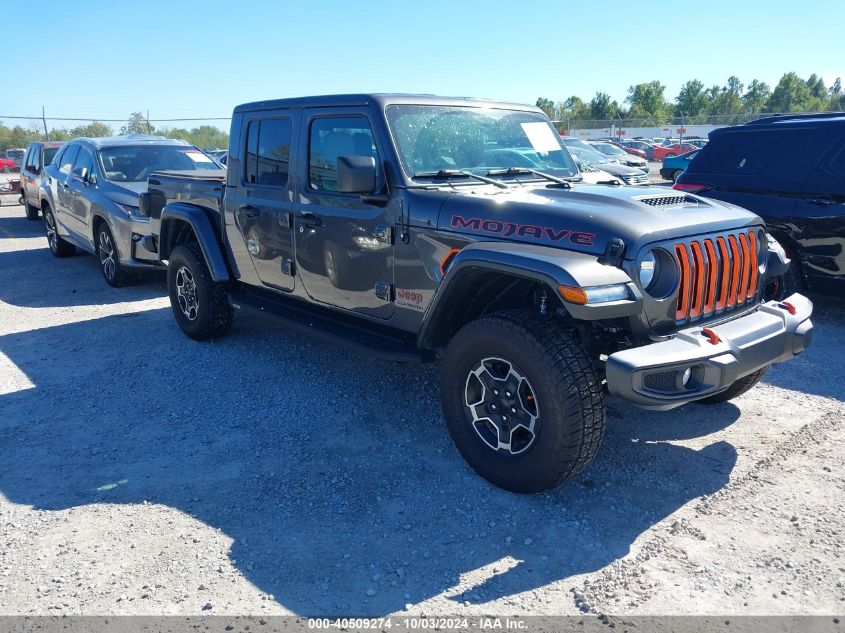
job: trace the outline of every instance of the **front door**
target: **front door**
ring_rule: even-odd
[[[290,174],[290,161],[293,121],[292,116],[258,113],[246,122],[244,162],[235,164],[243,171],[236,193],[227,200],[259,278],[264,285],[274,289],[291,290],[294,286],[293,244],[292,235],[292,190]]]
[[[378,171],[376,192],[385,184],[382,163],[370,120],[364,112],[347,109],[333,110],[316,109],[304,112],[300,155],[304,154],[298,200],[295,206],[295,236],[297,267],[307,293],[313,300],[386,319],[392,315],[393,249],[391,236],[397,213],[392,205],[373,204],[374,200],[357,194],[339,193],[337,177],[337,159],[342,156],[365,155],[374,157]]]

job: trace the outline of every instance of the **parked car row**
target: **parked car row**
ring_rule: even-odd
[[[112,138],[76,139],[61,145],[57,143],[34,143],[27,147],[21,179],[21,200],[29,219],[37,219],[40,212],[43,216],[49,249],[58,258],[74,254],[77,248],[97,256],[103,276],[108,284],[117,287],[130,283],[139,271],[160,267],[159,260],[147,248],[149,218],[139,208],[139,195],[147,189],[147,178],[152,171],[209,169],[220,173],[222,167],[200,150],[184,141],[144,135],[126,135]]]
[[[0,157],[0,171],[6,173],[20,170],[24,153],[24,149],[15,148],[9,149]]]

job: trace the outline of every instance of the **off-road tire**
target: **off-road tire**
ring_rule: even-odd
[[[200,247],[195,241],[176,245],[171,254],[168,262],[167,277],[168,292],[172,309],[176,320],[182,331],[189,337],[195,340],[206,340],[222,336],[230,329],[233,318],[233,310],[229,300],[226,285],[213,280]],[[177,291],[177,276],[183,267],[188,270],[195,286],[197,309],[196,317],[192,320],[185,314],[180,306]]]
[[[752,388],[758,383],[769,368],[769,364],[760,369],[737,380],[727,390],[696,401],[694,401],[700,404],[717,404],[729,401],[743,394]]]
[[[97,224],[95,235],[95,253],[104,279],[108,285],[117,288],[127,286],[137,281],[137,273],[128,269],[120,262],[119,253],[114,237],[107,223],[102,220]],[[108,251],[109,247],[111,252],[109,257]]]
[[[576,335],[557,319],[540,317],[529,312],[513,311],[484,316],[465,325],[452,339],[441,365],[441,401],[448,430],[459,451],[474,470],[497,486],[514,492],[535,493],[554,487],[584,471],[598,453],[605,429],[605,408],[602,388],[591,361]],[[516,455],[493,448],[483,441],[471,423],[472,417],[465,403],[468,377],[479,362],[488,357],[502,358],[512,363],[525,376],[536,395],[538,418],[534,440],[523,452]]]
[[[73,256],[76,252],[76,247],[59,236],[57,229],[57,223],[52,210],[49,206],[45,206],[42,211],[49,249],[54,257],[61,258]]]

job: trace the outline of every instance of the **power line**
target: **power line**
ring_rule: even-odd
[[[107,123],[126,123],[129,118],[115,119],[110,119],[91,117],[87,118],[73,117],[61,117],[49,116],[45,119],[53,121],[67,121],[71,122],[84,121],[93,121]],[[164,123],[165,122],[181,122],[204,121],[226,121],[231,120],[231,117],[193,117],[189,118],[150,119],[150,122]],[[43,115],[25,116],[0,115],[0,119],[27,120],[41,120]]]

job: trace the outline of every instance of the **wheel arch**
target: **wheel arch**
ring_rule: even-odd
[[[162,260],[168,259],[175,246],[188,241],[194,241],[198,243],[210,272],[214,281],[229,281],[231,277],[221,245],[221,239],[207,212],[198,205],[177,202],[166,205],[161,212],[161,222],[158,242],[159,256]]]
[[[636,315],[642,310],[642,297],[625,272],[615,267],[599,264],[596,256],[537,246],[494,242],[482,242],[469,245],[454,256],[426,313],[417,340],[419,349],[441,350],[463,325],[483,315],[505,310],[539,306],[540,295],[545,294],[546,308],[550,313],[558,307],[575,320],[591,320]],[[628,283],[633,300],[604,305],[575,305],[563,299],[557,290],[561,285],[582,287],[615,284]]]

